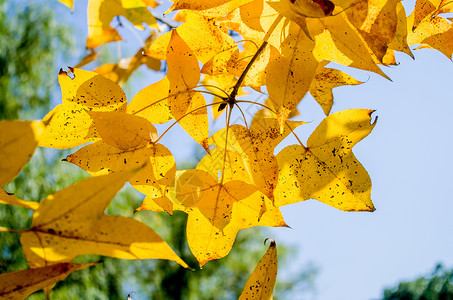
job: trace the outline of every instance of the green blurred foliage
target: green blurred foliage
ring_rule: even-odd
[[[43,4],[31,6],[23,6],[14,1],[0,0],[0,113],[1,119],[32,118],[40,118],[49,108],[51,89],[56,86],[55,55],[69,51],[73,44],[71,32],[69,28],[56,23],[52,10]]]
[[[100,264],[71,274],[67,279],[56,284],[50,295],[51,299],[126,299],[128,294],[132,292],[132,299],[237,299],[246,281],[267,248],[263,243],[266,230],[255,228],[240,231],[230,255],[225,258],[208,263],[201,270],[189,249],[185,235],[186,214],[178,211],[172,217],[165,213],[143,212],[133,213],[144,197],[128,185],[119,192],[106,211],[110,214],[131,217],[146,224],[158,232],[195,271],[187,270],[172,262],[161,260],[123,260],[89,255],[76,258],[77,263],[103,260]],[[16,6],[10,1],[0,0],[0,86],[0,120],[19,118],[40,118],[49,110],[52,97],[59,97],[57,85],[58,60],[72,49],[71,32],[67,27],[57,24],[54,15],[43,0],[28,6]],[[38,148],[28,164],[17,177],[4,188],[24,200],[37,201],[87,176],[85,172],[73,165],[60,161],[70,152]],[[19,240],[19,234],[0,232],[0,273],[28,268]],[[277,282],[276,299],[293,299],[292,292],[302,293],[312,290],[316,269],[308,265],[304,270],[286,277],[291,279]],[[32,212],[24,208],[0,204],[0,226],[17,229],[30,228]],[[279,245],[279,274],[285,273],[284,266],[295,250]],[[28,299],[45,299],[44,292],[37,292]]]
[[[406,281],[399,283],[397,287],[385,290],[383,300],[453,300],[453,270],[447,270],[439,263],[431,275],[418,278],[412,281]]]

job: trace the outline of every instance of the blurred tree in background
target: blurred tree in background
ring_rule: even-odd
[[[90,256],[76,258],[76,262],[103,260],[101,264],[73,273],[64,281],[58,283],[51,293],[52,299],[126,299],[128,293],[135,291],[134,299],[236,299],[250,274],[265,250],[262,244],[265,234],[257,228],[241,231],[236,240],[234,249],[226,258],[211,262],[200,270],[188,247],[185,232],[186,214],[177,211],[172,217],[164,213],[140,212],[134,215],[133,210],[140,205],[143,197],[127,185],[112,202],[107,211],[109,214],[133,217],[155,229],[195,271],[186,270],[175,263],[162,260],[142,260],[132,261]],[[57,82],[58,58],[70,51],[73,41],[70,29],[57,23],[53,12],[42,2],[20,7],[4,0],[0,0],[0,84],[0,120],[18,118],[24,119],[41,118],[50,108],[52,96],[59,91]],[[68,153],[39,148],[18,177],[5,187],[6,191],[14,193],[21,199],[37,201],[87,176],[85,172],[75,166],[59,161]],[[19,242],[19,234],[0,232],[0,273],[23,269],[28,267]],[[293,299],[293,295],[311,291],[316,271],[315,267],[307,266],[307,268],[277,283],[275,299]],[[0,204],[0,226],[19,229],[31,227],[31,214],[27,209]],[[292,250],[279,244],[280,272]],[[33,295],[29,299],[44,299],[44,294],[40,292]]]
[[[399,283],[397,287],[385,290],[383,300],[453,300],[453,270],[446,270],[443,266],[439,264],[430,276],[425,277],[421,277],[412,281],[406,281]]]

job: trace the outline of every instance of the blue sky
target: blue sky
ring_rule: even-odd
[[[378,120],[374,131],[354,148],[354,153],[368,171],[373,183],[372,198],[377,210],[372,213],[345,213],[313,200],[282,207],[284,217],[292,229],[280,228],[269,230],[277,242],[299,247],[299,252],[292,262],[292,268],[303,268],[307,262],[313,262],[321,270],[316,280],[316,293],[312,298],[321,300],[376,299],[382,295],[383,288],[393,286],[400,280],[409,280],[421,275],[430,273],[437,263],[442,263],[448,267],[453,268],[452,213],[453,209],[452,184],[453,159],[450,152],[453,147],[451,117],[453,105],[450,89],[453,84],[453,65],[449,59],[434,50],[419,50],[414,52],[415,60],[402,53],[397,56],[400,66],[382,69],[394,82],[367,72],[347,69],[348,73],[363,81],[368,81],[360,86],[336,88],[333,112],[351,108],[364,108],[375,109]],[[61,20],[79,26],[75,30],[79,55],[83,50],[86,36],[86,0],[76,0],[74,14],[60,4],[54,4]],[[323,118],[322,110],[311,97],[306,97],[298,107],[302,114],[298,119],[312,122],[299,128],[296,132],[305,140]],[[172,151],[178,162],[183,162],[196,156],[195,145],[189,136],[180,130],[175,132],[176,138],[168,137],[162,141]],[[155,81],[154,77],[139,80],[129,88],[133,93]],[[64,63],[74,65],[79,57],[75,57],[73,61]],[[291,143],[289,138],[278,150]],[[414,1],[403,3],[413,7]]]

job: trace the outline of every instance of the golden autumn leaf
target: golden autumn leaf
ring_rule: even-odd
[[[26,201],[18,198],[13,194],[11,194],[7,192],[2,188],[0,188],[0,204],[4,204],[11,205],[19,206],[33,210],[37,210],[39,206],[39,203],[30,201]]]
[[[210,260],[222,258],[227,255],[230,251],[238,231],[255,226],[268,226],[277,227],[286,225],[278,208],[275,208],[269,199],[252,185],[239,180],[222,183],[206,171],[194,169],[186,171],[180,176],[176,185],[176,199],[188,214],[187,229],[187,236],[189,247],[201,266]]]
[[[79,69],[71,69],[70,74],[61,70],[58,77],[62,91],[62,103],[53,109],[43,120],[47,120],[51,116],[49,123],[39,140],[39,146],[61,149],[70,148],[94,141],[99,140],[93,121],[88,112],[115,111],[125,111],[127,102],[126,97],[122,89],[114,82],[96,73]]]
[[[233,0],[212,0],[208,1],[188,0],[174,0],[174,4],[170,8],[168,12],[175,10],[187,9],[190,10],[204,10],[209,9],[226,4]]]
[[[279,173],[278,184],[274,193],[275,203],[277,207],[309,199],[316,199],[326,204],[345,211],[375,211],[374,205],[371,200],[371,181],[367,172],[352,153],[352,147],[370,133],[376,124],[370,124],[372,110],[360,109],[352,109],[333,114],[325,118],[308,139],[307,146],[299,145],[288,146],[277,154]]]
[[[127,113],[140,116],[155,124],[161,124],[170,121],[173,117],[171,110],[167,102],[167,98],[169,95],[170,83],[167,77],[165,77],[157,82],[152,84],[138,92],[127,106]]]
[[[149,121],[141,117],[119,112],[99,112],[91,113],[102,140],[86,146],[64,159],[78,166],[95,176],[105,174],[130,170],[143,166],[129,181],[133,187],[151,198],[161,198],[162,205],[166,207],[171,206],[171,200],[167,198],[167,189],[174,185],[176,166],[174,159],[170,151],[162,145],[153,143],[157,136],[157,131]]]
[[[322,108],[325,114],[328,116],[330,112],[333,105],[333,95],[332,90],[333,88],[345,85],[356,85],[364,83],[355,79],[351,76],[339,70],[330,68],[325,68],[328,62],[325,62],[318,65],[317,73],[315,75],[310,85],[309,91],[310,93]]]
[[[186,16],[186,22],[178,27],[176,31],[179,36],[187,45],[191,49],[193,53],[200,62],[205,63],[218,53],[236,47],[235,41],[216,24],[214,20],[194,13],[188,12]],[[156,40],[145,53],[150,56],[162,60],[166,60],[167,52],[170,41],[173,34],[172,32],[168,32],[156,39]]]
[[[178,34],[177,31],[173,30],[167,53],[167,61],[168,67],[167,76],[170,84],[169,95],[176,95],[168,99],[168,104],[174,117],[185,131],[209,153],[207,142],[209,134],[209,123],[206,106],[206,102],[201,93],[192,91],[197,86],[200,79],[200,71],[197,59],[192,51]],[[179,63],[184,60],[183,64]]]
[[[34,292],[48,287],[59,281],[64,280],[67,276],[73,272],[97,264],[95,263],[78,264],[64,263],[60,263],[38,268],[34,268],[0,274],[0,295],[1,299],[7,299],[14,300],[24,299]]]
[[[434,2],[426,1],[426,6],[418,5],[412,14],[407,17],[407,24],[408,32],[407,41],[409,45],[421,44],[417,49],[426,48],[435,49],[441,52],[450,59],[452,58],[453,50],[453,29],[451,24],[451,20],[445,18],[437,15],[441,12],[453,12],[453,4],[440,2],[437,7],[433,10]],[[428,12],[428,14],[424,18],[420,17]],[[417,15],[419,20],[417,25]],[[432,8],[427,9],[427,6]]]
[[[251,275],[247,281],[245,286],[238,300],[268,300],[273,299],[273,289],[276,281],[277,271],[277,250],[275,241],[273,239],[269,239],[270,243],[269,248],[261,259]],[[268,240],[267,238],[265,242]]]
[[[4,186],[12,180],[16,176],[29,160],[38,144],[39,141],[46,126],[44,122],[36,121],[0,121],[0,186]]]
[[[117,192],[130,178],[134,172],[129,171],[94,177],[83,180],[43,199],[33,216],[32,228],[22,233],[21,242],[25,255],[31,267],[48,265],[63,262],[69,262],[77,256],[87,254],[94,254],[126,259],[165,259],[172,260],[184,267],[188,267],[160,237],[149,227],[133,219],[120,216],[112,216],[104,214],[106,207]]]
[[[110,27],[110,23],[115,16],[123,16],[139,29],[144,29],[142,24],[145,23],[151,27],[157,28],[157,22],[155,18],[148,9],[147,6],[155,7],[159,4],[155,1],[135,0],[124,0],[120,1],[112,0],[90,0],[88,4],[88,36],[86,44],[87,48],[90,49],[95,48],[105,43],[120,40],[121,38],[118,33],[114,28]]]
[[[211,151],[211,155],[204,158],[200,163],[198,168],[205,170],[213,175],[218,171],[226,173],[224,175],[227,180],[240,180],[252,184],[260,191],[266,195],[269,199],[273,200],[273,193],[278,181],[278,167],[276,158],[273,153],[276,146],[285,138],[290,134],[292,130],[305,123],[301,122],[289,122],[282,134],[280,131],[278,120],[274,118],[264,118],[252,122],[250,129],[240,125],[233,125],[228,128],[228,139],[226,149],[227,149],[225,165],[221,164],[215,164],[214,161],[223,161],[227,131],[225,128],[218,131],[209,139],[209,144],[214,145],[217,147]]]

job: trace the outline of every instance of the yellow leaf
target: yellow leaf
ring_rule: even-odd
[[[45,267],[28,269],[17,271],[0,274],[0,297],[3,299],[24,299],[34,292],[42,289],[54,284],[54,283],[65,279],[70,273],[93,265],[97,263],[78,264],[61,263]]]
[[[200,14],[206,17],[211,18],[224,16],[228,14],[237,8],[245,4],[252,2],[254,0],[230,0],[230,1],[224,4],[218,6],[203,10],[196,10],[197,14]]]
[[[127,102],[126,97],[122,89],[116,84],[110,80],[96,73],[77,69],[71,69],[71,74],[61,71],[58,78],[62,89],[62,104],[54,108],[47,116],[52,116],[49,123],[39,140],[39,146],[61,149],[69,148],[81,145],[88,142],[95,141],[99,139],[98,135],[94,127],[93,120],[87,112],[112,111],[116,110],[121,111],[125,111]]]
[[[157,139],[158,134],[156,129],[149,121],[144,118],[117,111],[111,112],[90,112],[89,114],[94,121],[97,131],[104,142],[119,149],[124,150],[139,148],[143,147]]]
[[[432,17],[425,19],[413,30],[414,19],[414,15],[412,14],[407,18],[408,34],[407,40],[409,45],[420,44],[422,45],[418,48],[428,48],[435,49],[441,52],[450,59],[452,58],[453,50],[453,29],[450,21],[442,17],[432,15]]]
[[[166,97],[169,95],[170,84],[167,77],[164,77],[163,79],[143,89],[136,94],[127,107],[127,112],[145,118],[155,124],[160,124],[165,123],[174,118],[168,105]]]
[[[353,4],[351,0],[351,7],[345,11],[348,18],[351,22],[359,31],[361,35],[377,58],[382,62],[385,54],[386,54],[389,43],[394,40],[398,24],[397,7],[401,0],[369,0]]]
[[[178,34],[188,46],[199,61],[205,63],[210,60],[213,56],[222,51],[232,48],[235,44],[234,40],[226,33],[222,31],[216,23],[211,19],[192,13],[188,12],[185,23],[178,27],[176,30]],[[146,52],[145,54],[161,60],[165,60],[167,53],[169,43],[173,34],[172,32],[167,32],[156,40]]]
[[[144,29],[141,23],[145,23],[151,27],[157,28],[157,22],[155,18],[148,9],[147,6],[151,4],[154,8],[158,3],[154,1],[132,0],[124,0],[120,1],[114,0],[90,0],[88,6],[88,29],[87,48],[94,48],[106,43],[118,40],[119,36],[115,29],[111,28],[109,25],[113,18],[120,15],[125,17],[134,25],[140,29]],[[106,39],[106,33],[108,34]]]
[[[356,85],[364,83],[355,79],[351,76],[339,70],[324,67],[327,63],[319,64],[317,72],[310,86],[309,91],[310,93],[315,99],[322,108],[325,114],[329,115],[331,109],[333,104],[333,95],[332,90],[333,88],[345,85]]]
[[[273,153],[275,148],[291,131],[287,126],[282,134],[280,131],[278,120],[274,118],[264,118],[252,123],[250,129],[239,125],[233,125],[228,128],[228,144],[225,148],[228,150],[224,167],[223,161],[226,135],[226,128],[220,130],[213,135],[209,140],[209,144],[214,145],[217,147],[211,151],[211,155],[206,157],[201,160],[197,168],[203,169],[212,174],[218,171],[223,172],[226,180],[240,180],[252,184],[260,191],[266,195],[269,199],[273,200],[273,192],[278,180],[278,166],[276,158]],[[288,122],[289,127],[293,129],[305,123],[301,122]]]
[[[45,123],[38,121],[0,121],[0,186],[4,186],[14,178],[26,164],[32,155],[45,128]]]
[[[176,198],[185,209],[188,214],[187,231],[187,237],[190,249],[199,262],[201,266],[210,260],[222,258],[228,254],[232,246],[237,233],[240,229],[244,229],[256,226],[286,226],[280,212],[263,193],[259,192],[254,186],[238,180],[221,184],[210,174],[201,170],[188,170],[183,173],[176,184]],[[262,211],[263,206],[267,207],[266,211]]]
[[[406,13],[404,7],[401,2],[398,2],[396,8],[398,21],[396,30],[395,37],[389,44],[389,48],[394,50],[403,52],[414,58],[414,57],[408,45],[407,38],[408,33],[407,30],[407,20]]]
[[[289,28],[289,32],[284,41],[281,42],[281,54],[277,51],[271,52],[271,60],[266,68],[266,83],[270,98],[278,111],[284,110],[287,114],[296,108],[298,104],[308,91],[311,82],[318,66],[318,62],[312,52],[315,46],[313,41],[309,39],[298,25],[293,23]],[[286,121],[287,117],[281,119],[281,122]]]
[[[181,126],[208,152],[207,140],[209,135],[209,123],[206,106],[206,102],[201,93],[190,91],[197,86],[200,79],[200,72],[198,62],[192,51],[178,34],[177,31],[173,30],[167,53],[167,60],[168,68],[167,77],[170,83],[169,95],[176,95],[168,99],[168,103],[170,107],[172,114]],[[185,63],[181,64],[182,60]]]
[[[233,0],[212,0],[208,1],[188,0],[174,0],[175,3],[172,6],[168,11],[168,12],[176,10],[186,9],[193,10],[204,10],[209,9],[226,4]]]
[[[361,35],[357,28],[354,27],[344,14],[320,19],[307,19],[307,23],[308,29],[316,44],[313,50],[313,54],[318,61],[327,60],[347,66],[374,72],[388,78],[377,66],[380,62]]]
[[[2,188],[0,188],[0,204],[14,205],[24,207],[28,209],[35,210],[37,210],[39,206],[39,203],[35,202],[22,200],[18,198],[13,194],[8,193]]]
[[[273,293],[273,289],[276,281],[277,271],[277,250],[275,241],[272,239],[270,239],[270,244],[268,249],[260,261],[247,281],[245,286],[238,300],[268,300],[272,299]]]
[[[279,207],[287,204],[294,203],[312,198],[344,211],[375,211],[374,207],[370,197],[371,191],[371,181],[366,171],[352,153],[352,147],[370,133],[376,124],[370,124],[372,111],[364,109],[352,109],[332,114],[325,118],[308,139],[307,147],[300,145],[287,146],[277,156],[279,168],[279,175],[278,184],[274,192],[275,204]]]
[[[21,241],[27,260],[32,267],[71,261],[79,255],[92,254],[108,256],[125,259],[165,259],[172,260],[187,268],[187,266],[159,236],[149,227],[133,219],[120,216],[110,216],[104,214],[106,207],[117,192],[133,174],[133,172],[121,172],[107,175],[94,177],[83,180],[43,199],[38,209],[33,216],[32,228],[21,235]]]
[[[108,144],[103,141],[101,141],[85,146],[73,154],[69,155],[65,160],[74,164],[85,170],[92,175],[96,176],[116,172],[132,170],[143,165],[143,168],[133,176],[130,180],[131,185],[139,191],[148,196],[152,199],[156,198],[161,199],[161,205],[164,201],[167,206],[172,204],[171,200],[167,198],[167,189],[174,186],[176,167],[174,159],[170,151],[164,146],[159,144],[146,146],[141,148],[122,150]]]
[[[70,8],[71,8],[72,12],[73,10],[73,4],[74,0],[59,0],[59,1]]]

